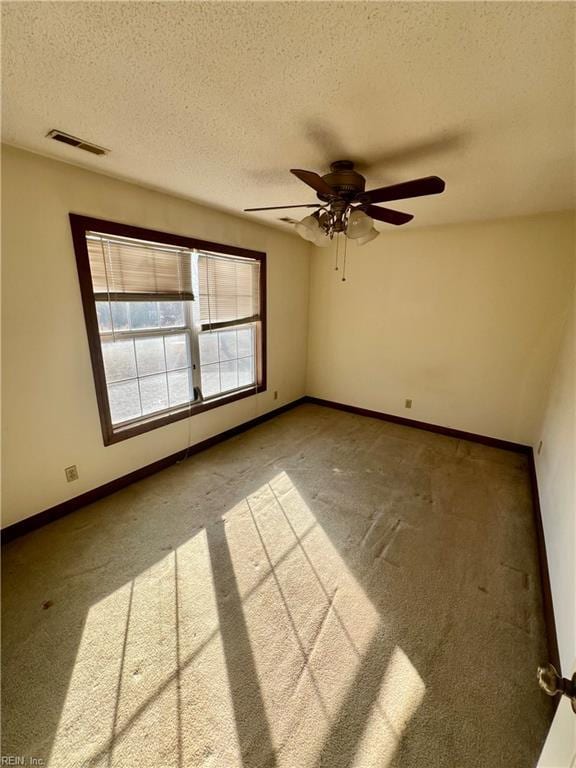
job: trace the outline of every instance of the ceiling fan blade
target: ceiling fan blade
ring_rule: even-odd
[[[298,204],[294,205],[288,205],[267,207],[253,208],[244,209],[244,212],[256,211],[275,210],[297,208],[316,208],[321,207],[321,204]]]
[[[413,219],[413,215],[385,208],[380,208],[373,205],[362,206],[362,210],[373,219],[395,225],[401,225],[407,223]]]
[[[369,203],[377,203],[442,193],[445,188],[445,182],[440,178],[436,176],[431,176],[397,184],[375,189],[366,192],[361,195],[361,199]]]
[[[314,172],[298,169],[291,169],[290,172],[317,192],[327,197],[338,197],[337,193],[321,176]]]

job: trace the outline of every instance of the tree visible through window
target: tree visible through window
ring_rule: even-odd
[[[194,413],[264,389],[263,320],[265,254],[258,253],[71,215],[72,227],[105,442],[109,443]]]

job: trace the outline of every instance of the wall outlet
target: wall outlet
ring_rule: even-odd
[[[273,399],[276,400],[278,399],[278,391],[274,391],[273,395]]]
[[[409,409],[412,408],[412,399],[406,399],[405,402],[405,408]]]
[[[543,446],[543,442],[544,441],[540,440],[537,451],[537,454],[540,455]]]
[[[78,470],[76,465],[73,465],[64,469],[67,481],[70,482],[80,479],[79,478]]]

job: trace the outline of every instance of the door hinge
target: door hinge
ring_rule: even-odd
[[[540,687],[548,696],[563,695],[570,699],[573,711],[576,713],[576,673],[573,675],[571,680],[564,678],[560,675],[552,664],[539,667],[537,675]]]

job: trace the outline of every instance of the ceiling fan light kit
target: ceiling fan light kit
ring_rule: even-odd
[[[320,203],[245,209],[245,211],[256,211],[303,207],[319,209],[295,224],[295,228],[300,236],[320,247],[328,245],[335,236],[342,234],[362,245],[371,241],[380,234],[374,227],[374,220],[398,226],[413,220],[413,215],[390,209],[379,207],[375,204],[386,202],[441,193],[445,188],[445,182],[436,175],[366,191],[364,176],[354,170],[354,162],[342,159],[331,164],[329,173],[322,176],[314,172],[300,169],[291,169],[291,173],[315,190]]]

